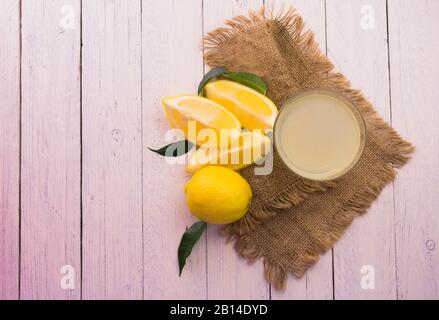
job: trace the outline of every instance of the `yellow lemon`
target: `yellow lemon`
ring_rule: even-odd
[[[237,117],[228,110],[214,101],[195,95],[178,95],[180,96],[167,97],[162,100],[169,123],[174,128],[182,129],[187,139],[199,145],[209,142],[219,144],[226,144],[229,137],[238,136],[241,129],[241,124]],[[220,142],[221,136],[226,136],[225,142]]]
[[[236,115],[244,128],[251,129],[272,129],[278,112],[277,107],[269,98],[253,89],[239,83],[227,80],[219,80],[208,83],[205,87],[205,93],[206,97],[220,104]]]
[[[210,166],[199,170],[185,186],[186,198],[187,204],[190,211],[194,216],[205,222],[215,224],[226,224],[231,223],[240,219],[244,216],[248,209],[252,195],[251,188],[245,179],[233,170],[217,166]]]
[[[238,139],[232,140],[231,145],[219,148],[211,148],[209,145],[200,147],[191,157],[186,168],[186,172],[193,174],[202,168],[211,165],[219,165],[234,170],[240,170],[248,166],[262,158],[271,150],[271,142],[270,138],[256,131],[251,131],[247,132],[242,132]]]

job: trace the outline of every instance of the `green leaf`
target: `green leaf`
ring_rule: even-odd
[[[216,67],[207,72],[206,74],[201,81],[198,87],[198,94],[201,95],[203,94],[203,90],[206,84],[211,80],[223,74],[227,73],[227,69],[224,67]]]
[[[225,73],[224,77],[232,81],[238,82],[256,90],[261,93],[265,95],[267,91],[267,86],[263,80],[261,78],[254,74],[243,72],[234,72],[226,74]]]
[[[169,157],[178,157],[187,153],[193,148],[193,143],[187,140],[180,140],[182,141],[175,142],[163,147],[159,149],[152,149],[148,147],[150,150],[162,156]]]
[[[199,240],[205,229],[207,224],[203,221],[199,221],[194,224],[188,229],[187,229],[183,235],[178,249],[179,271],[179,276],[181,276],[182,271],[185,265],[187,257],[191,254],[192,249],[197,242]]]

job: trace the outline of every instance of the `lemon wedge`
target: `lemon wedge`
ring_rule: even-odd
[[[205,94],[207,98],[217,102],[237,116],[243,127],[250,130],[257,129],[272,129],[278,112],[278,110],[274,103],[267,97],[256,91],[244,85],[228,80],[219,80],[207,84],[205,87]]]
[[[192,174],[207,166],[215,165],[228,168],[237,171],[242,169],[254,163],[265,156],[271,150],[271,139],[257,131],[249,132],[242,132],[238,138],[233,140],[229,145],[214,149],[207,145],[201,146],[191,157],[186,167],[186,171]]]
[[[171,126],[182,130],[188,140],[200,145],[210,142],[214,142],[218,145],[226,143],[227,145],[229,137],[238,137],[241,130],[241,123],[235,115],[218,103],[202,97],[194,95],[178,95],[180,96],[167,97],[162,100],[166,113],[167,118]]]

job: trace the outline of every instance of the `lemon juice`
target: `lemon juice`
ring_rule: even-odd
[[[314,180],[330,180],[341,176],[354,166],[358,160],[363,150],[365,142],[365,125],[360,113],[350,101],[337,93],[327,90],[310,90],[302,93],[288,101],[281,110],[275,124],[274,135],[275,147],[280,157],[289,168],[300,176]]]

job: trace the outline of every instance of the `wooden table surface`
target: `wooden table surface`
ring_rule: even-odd
[[[226,19],[261,5],[264,0],[159,0],[90,0],[1,0],[0,6],[0,287],[1,299],[130,299],[190,298],[199,299],[370,299],[406,299],[439,298],[439,234],[439,0],[285,0],[295,6],[316,35],[321,47],[335,64],[374,104],[384,118],[417,147],[414,158],[398,175],[396,181],[387,187],[366,215],[356,220],[341,240],[300,280],[290,279],[284,293],[273,291],[264,279],[261,262],[249,265],[237,256],[230,244],[226,245],[214,225],[196,246],[181,278],[178,274],[176,251],[183,230],[194,221],[185,207],[183,185],[189,178],[182,165],[169,164],[145,148],[164,145],[168,127],[160,101],[166,95],[193,93],[206,68],[200,50],[200,41],[204,33],[220,25]]]

